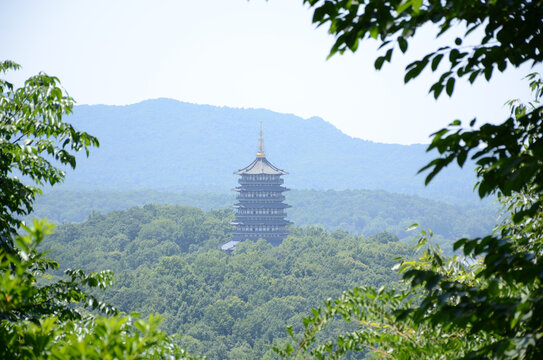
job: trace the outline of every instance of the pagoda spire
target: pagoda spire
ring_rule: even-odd
[[[259,146],[259,150],[257,153],[256,157],[259,158],[265,158],[266,156],[263,149],[264,145],[263,136],[262,124],[262,120],[260,120],[260,131]]]

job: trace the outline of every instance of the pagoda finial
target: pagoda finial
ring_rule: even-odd
[[[260,131],[259,146],[259,150],[257,153],[257,158],[265,158],[266,156],[263,149],[264,144],[263,143],[263,135],[262,124],[262,120],[260,120]]]

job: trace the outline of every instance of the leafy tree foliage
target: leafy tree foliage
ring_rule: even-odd
[[[61,169],[54,166],[54,162],[75,168],[76,164],[75,152],[84,150],[88,153],[89,147],[99,145],[96,138],[84,132],[78,131],[71,125],[62,121],[62,117],[72,111],[74,100],[64,93],[57,78],[41,73],[28,79],[22,88],[15,88],[13,84],[0,78],[0,206],[0,237],[3,245],[12,246],[10,239],[20,224],[20,217],[30,213],[35,195],[41,191],[37,186],[48,184],[53,185],[62,181],[65,174]],[[5,74],[6,72],[19,69],[19,65],[11,61],[2,61],[0,65],[0,73]],[[32,184],[25,184],[17,175],[29,180]]]
[[[15,89],[11,83],[0,79],[0,307],[0,358],[64,359],[69,358],[104,359],[175,359],[190,358],[163,332],[158,329],[159,318],[150,317],[148,321],[120,315],[117,310],[84,291],[84,288],[105,288],[113,283],[112,273],[108,271],[86,273],[81,270],[65,269],[65,276],[56,280],[51,280],[47,272],[59,269],[59,264],[45,257],[45,253],[38,250],[38,246],[52,230],[53,226],[44,221],[34,221],[34,227],[26,227],[19,216],[29,214],[32,209],[34,196],[41,191],[37,186],[48,184],[53,185],[63,180],[65,172],[53,166],[52,161],[75,168],[76,162],[74,152],[98,145],[96,138],[76,130],[70,125],[62,121],[63,116],[71,111],[74,100],[64,95],[57,78],[41,74],[28,79],[23,88]],[[8,61],[0,62],[1,73],[19,68],[18,64]],[[94,316],[89,311],[96,310],[113,317]],[[26,185],[15,176],[19,175],[31,181],[32,185]],[[17,235],[17,231],[26,231],[27,235]]]
[[[409,42],[424,25],[433,25],[438,37],[444,34],[451,29],[462,25],[466,30],[463,38],[457,37],[453,43],[430,52],[421,59],[411,63],[406,67],[405,82],[415,79],[429,65],[435,72],[443,59],[449,59],[447,69],[429,89],[437,99],[445,88],[448,95],[452,95],[457,78],[467,77],[472,84],[480,75],[489,80],[492,76],[494,70],[504,71],[509,64],[517,67],[527,62],[533,64],[543,61],[541,46],[543,42],[543,0],[489,0],[473,2],[467,2],[463,0],[394,0],[388,1],[366,0],[359,1],[341,0],[304,0],[314,11],[313,22],[319,25],[329,25],[329,32],[337,38],[330,52],[330,56],[347,50],[356,51],[360,42],[372,38],[380,41],[384,54],[376,59],[375,68],[380,70],[384,63],[391,61],[394,50],[398,49],[403,53],[407,52]],[[482,29],[482,35],[478,38],[478,29]]]
[[[454,245],[466,257],[448,259],[431,245],[417,262],[403,261],[399,268],[409,289],[401,293],[370,288],[357,288],[335,301],[328,301],[304,320],[305,332],[301,340],[291,333],[294,343],[276,349],[283,357],[300,358],[308,353],[320,359],[340,357],[350,352],[369,351],[374,358],[459,358],[538,359],[543,356],[542,257],[543,252],[542,193],[543,138],[542,127],[543,108],[539,102],[543,93],[543,84],[537,74],[527,76],[536,99],[528,106],[512,100],[512,116],[500,125],[485,124],[479,128],[474,128],[475,120],[470,122],[470,129],[463,129],[459,120],[436,133],[429,148],[437,150],[440,155],[420,171],[430,170],[426,178],[427,184],[447,166],[456,161],[462,167],[469,158],[477,163],[478,193],[482,197],[497,194],[505,205],[505,220],[492,234],[484,237],[458,240]],[[315,8],[314,21],[320,24],[330,23],[330,32],[338,36],[330,54],[348,49],[355,51],[359,40],[369,37],[380,38],[383,47],[388,47],[386,54],[376,60],[375,67],[379,69],[385,61],[390,61],[395,41],[402,52],[406,52],[408,40],[422,24],[433,22],[438,25],[438,37],[457,23],[467,26],[467,36],[478,27],[484,27],[484,33],[478,44],[472,47],[461,47],[463,39],[455,39],[455,45],[443,47],[408,65],[405,77],[406,82],[418,76],[429,63],[434,72],[445,55],[449,54],[449,68],[430,89],[437,99],[443,89],[451,96],[457,79],[468,75],[470,83],[483,74],[489,80],[495,67],[502,72],[508,64],[518,66],[525,62],[540,63],[543,59],[539,44],[543,43],[542,22],[543,3],[539,1],[499,1],[465,2],[460,0],[440,1],[401,1],[384,2],[369,0],[360,2],[307,0]],[[360,325],[353,331],[320,343],[316,336],[337,314],[347,321],[358,320]],[[427,235],[420,239],[420,245],[425,245]]]
[[[454,246],[461,249],[465,255],[471,258],[483,257],[483,267],[476,273],[481,285],[474,287],[461,281],[451,282],[444,281],[436,271],[430,272],[412,271],[405,273],[405,278],[416,284],[423,284],[428,292],[423,305],[412,314],[420,319],[423,311],[432,308],[432,312],[425,314],[431,321],[444,323],[450,321],[456,325],[470,328],[475,333],[483,331],[496,337],[492,343],[475,351],[475,355],[484,356],[490,354],[495,357],[512,358],[540,358],[543,354],[543,299],[542,268],[543,244],[542,236],[543,232],[543,178],[541,174],[543,162],[543,133],[542,129],[543,108],[539,104],[543,91],[543,83],[537,75],[530,75],[531,86],[535,94],[535,101],[529,107],[512,101],[512,117],[500,125],[483,125],[480,129],[465,131],[458,130],[447,136],[445,131],[438,131],[431,146],[437,146],[443,156],[428,166],[433,168],[427,180],[445,163],[456,159],[459,163],[472,152],[471,158],[477,160],[479,181],[478,187],[480,196],[498,193],[506,205],[508,216],[505,223],[497,228],[494,234],[480,238],[458,240]]]
[[[38,324],[26,321],[18,323],[1,334],[5,347],[0,352],[7,359],[23,358],[42,359],[94,359],[98,360],[107,359],[189,359],[185,352],[173,343],[170,337],[158,329],[159,318],[150,316],[148,322],[131,316],[121,316],[117,315],[109,318],[101,317],[94,318],[85,323],[71,321],[63,322],[60,328],[55,318],[51,317],[41,319]]]
[[[36,221],[31,229],[23,225],[23,229],[29,233],[25,236],[17,236],[16,241],[18,250],[17,254],[11,254],[3,251],[0,255],[0,270],[3,275],[0,300],[0,318],[12,321],[29,320],[36,322],[43,316],[55,316],[62,320],[68,320],[81,319],[81,314],[78,309],[69,306],[70,303],[79,302],[92,309],[99,309],[107,313],[116,313],[115,309],[82,291],[82,286],[98,287],[104,289],[113,283],[112,273],[108,271],[86,274],[80,270],[66,270],[69,279],[50,283],[43,286],[36,286],[37,279],[45,274],[47,270],[54,270],[58,268],[58,263],[44,257],[43,252],[38,252],[37,247],[52,230],[52,226],[44,221]]]

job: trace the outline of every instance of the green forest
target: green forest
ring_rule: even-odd
[[[384,232],[371,237],[351,236],[345,231],[328,232],[318,227],[292,228],[290,236],[277,248],[263,241],[239,243],[232,257],[217,248],[229,239],[233,217],[231,211],[215,210],[206,213],[193,207],[145,205],[144,207],[112,212],[106,215],[94,213],[84,223],[59,225],[53,235],[48,238],[44,248],[51,251],[49,256],[61,264],[60,273],[67,268],[80,267],[87,272],[109,269],[114,271],[116,280],[114,286],[100,297],[127,313],[137,312],[143,315],[159,314],[165,317],[161,327],[169,333],[181,335],[180,344],[192,353],[204,355],[211,359],[277,359],[271,345],[285,343],[288,337],[284,329],[290,325],[300,332],[302,318],[310,308],[319,306],[323,299],[340,296],[343,291],[358,285],[380,286],[398,284],[399,276],[391,270],[397,257],[411,258],[413,251],[411,247],[398,241],[397,237]]]

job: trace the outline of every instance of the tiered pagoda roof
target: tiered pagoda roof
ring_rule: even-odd
[[[285,175],[289,173],[276,167],[267,160],[264,155],[263,157],[259,157],[257,152],[257,158],[250,164],[246,167],[233,173],[239,175],[249,174],[253,174],[257,175],[257,174],[280,175]]]
[[[237,209],[235,221],[230,224],[237,226],[233,233],[233,241],[243,241],[247,239],[256,240],[262,238],[267,240],[274,245],[279,245],[288,234],[286,227],[292,223],[285,219],[286,214],[283,210],[291,206],[283,203],[284,197],[281,193],[290,190],[282,185],[284,181],[280,177],[289,173],[274,166],[266,157],[263,149],[262,122],[261,124],[259,147],[255,160],[251,164],[233,173],[241,176],[238,182],[241,185],[232,190],[239,192],[237,198],[238,202],[232,207]]]

